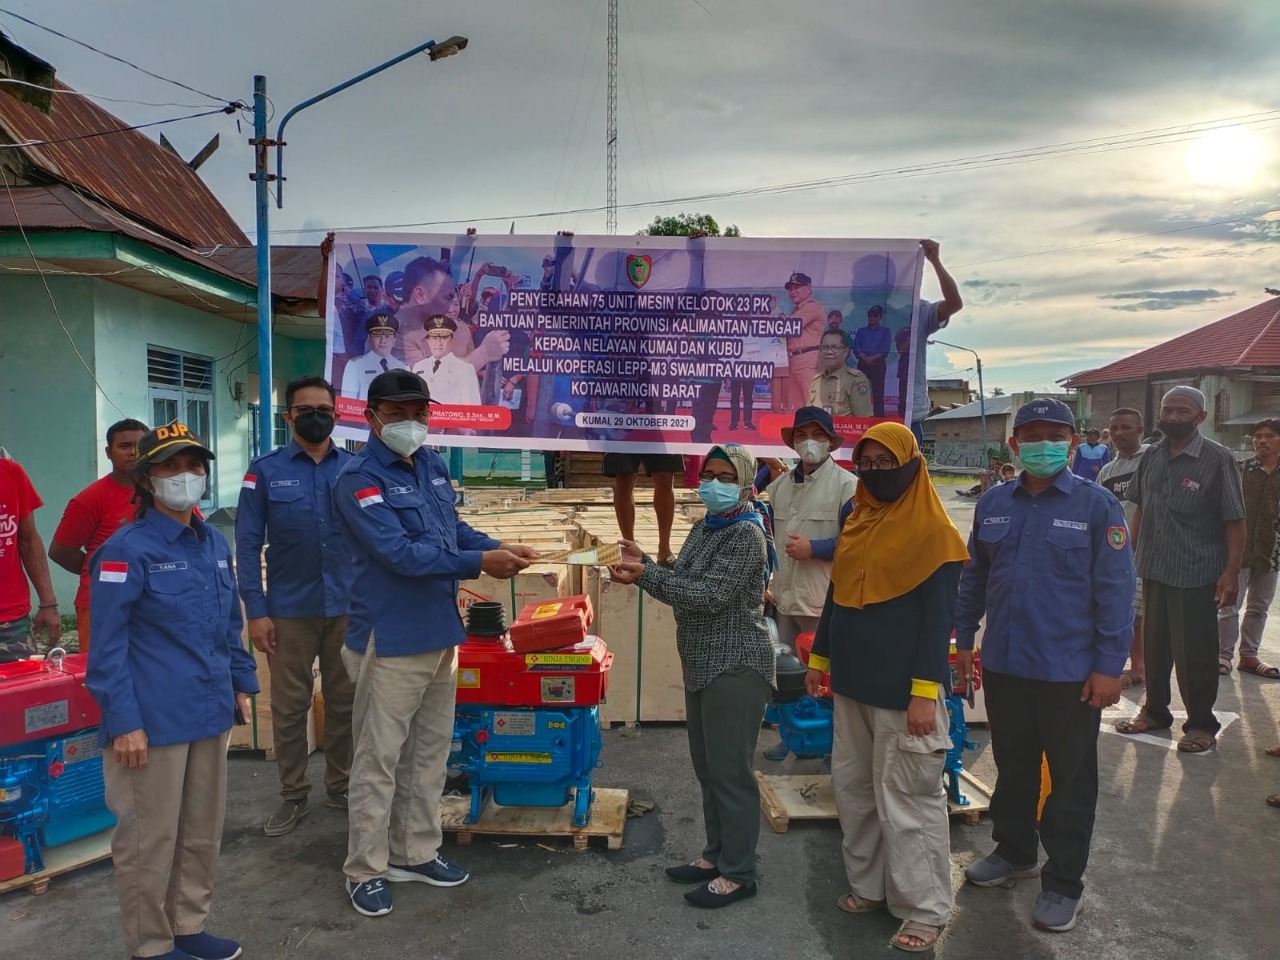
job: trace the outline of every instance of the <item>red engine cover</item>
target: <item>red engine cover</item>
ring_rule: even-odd
[[[51,661],[20,661],[0,665],[0,747],[57,736],[98,725],[101,713],[84,684],[87,655],[68,655],[58,670]]]
[[[597,706],[607,693],[608,675],[613,659],[604,641],[597,637],[588,637],[580,643],[550,652],[517,653],[506,639],[471,638],[459,648],[456,703],[507,706]]]
[[[509,629],[509,636],[514,651],[524,653],[540,652],[580,644],[587,638],[587,629],[593,621],[593,611],[588,595],[579,595],[546,602],[528,604],[522,609]]]

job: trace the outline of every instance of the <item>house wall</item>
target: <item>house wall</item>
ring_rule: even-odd
[[[244,324],[92,277],[48,276],[60,318],[103,389],[97,389],[54,316],[39,277],[0,277],[0,443],[24,466],[45,504],[36,514],[37,526],[47,545],[70,498],[110,468],[103,452],[106,427],[129,416],[150,422],[152,409],[148,400],[147,349],[150,345],[213,359],[213,436],[210,444],[216,455],[214,507],[234,506],[248,459],[249,425],[247,402],[256,398],[256,383],[241,402],[233,399],[227,380],[249,382],[249,370],[256,370],[256,325]],[[323,342],[275,337],[273,344],[274,381],[280,397],[289,378],[322,370]],[[64,613],[70,612],[77,579],[51,564],[55,588]]]
[[[1143,412],[1144,420],[1154,419],[1156,411],[1147,407],[1146,392],[1147,386],[1145,380],[1133,380],[1116,383],[1101,384],[1082,389],[1081,393],[1086,396],[1085,408],[1083,412],[1084,426],[1092,426],[1101,429],[1107,426],[1111,414],[1116,408],[1127,407]]]

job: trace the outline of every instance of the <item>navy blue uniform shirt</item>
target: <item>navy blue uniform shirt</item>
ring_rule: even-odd
[[[379,657],[416,654],[458,645],[466,639],[457,604],[458,580],[477,578],[481,570],[481,553],[498,547],[500,542],[471,528],[457,516],[453,490],[444,460],[432,450],[419,448],[409,464],[372,434],[366,447],[343,466],[336,483],[337,509],[348,531],[354,557],[354,579],[346,646],[358,653],[364,653],[372,630]]]
[[[89,653],[86,684],[102,712],[99,740],[103,746],[114,737],[142,729],[153,746],[192,742],[222,734],[234,723],[235,693],[259,693],[255,661],[243,644],[241,607],[232,574],[230,549],[223,535],[196,516],[188,527],[151,508],[139,520],[118,530],[95,552],[90,562],[90,607],[92,642]]]
[[[269,616],[285,618],[334,617],[348,613],[352,572],[351,552],[344,528],[333,508],[333,485],[341,467],[353,457],[333,444],[319,464],[293,439],[286,445],[253,460],[243,480],[235,524],[237,575],[248,618]],[[266,542],[267,591],[263,591],[261,554]]]
[[[973,650],[977,628],[985,613],[987,622],[981,653],[983,666],[1001,673],[1048,681],[1084,681],[1092,672],[1117,677],[1123,669],[1133,637],[1134,564],[1121,505],[1109,491],[1064,469],[1043,492],[1033,498],[1024,487],[1025,473],[1015,481],[992,487],[977,503],[969,547],[970,559],[961,576],[956,613],[956,648]]]

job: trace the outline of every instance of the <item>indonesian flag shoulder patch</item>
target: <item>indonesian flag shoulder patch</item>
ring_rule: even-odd
[[[128,562],[104,561],[100,564],[99,581],[121,583],[127,581],[128,571]]]
[[[361,509],[384,502],[379,487],[374,486],[355,491],[355,498]]]
[[[1127,530],[1122,526],[1112,526],[1107,529],[1107,540],[1111,547],[1117,551],[1123,549],[1127,542]]]
[[[252,490],[256,489],[257,479],[256,475],[250,473],[246,473],[242,482],[242,488]]]

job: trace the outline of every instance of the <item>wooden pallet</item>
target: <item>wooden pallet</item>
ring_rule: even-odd
[[[0,894],[25,889],[33,895],[45,894],[52,878],[111,857],[110,841],[112,830],[107,829],[88,837],[43,850],[45,869],[33,874],[26,874],[10,880],[0,881]]]
[[[609,850],[622,849],[629,793],[626,789],[595,788],[595,797],[590,808],[590,823],[584,827],[575,827],[572,822],[573,803],[557,808],[500,806],[491,802],[475,824],[463,822],[469,810],[469,797],[446,797],[441,800],[439,810],[442,830],[455,834],[459,845],[470,845],[477,835],[525,838],[568,837],[573,840],[573,850],[585,850],[591,838],[604,838]]]
[[[829,775],[821,774],[806,776],[769,776],[756,771],[756,777],[760,788],[761,808],[772,829],[779,833],[786,833],[792,820],[837,820],[838,816]],[[967,771],[961,772],[964,795],[971,801],[965,806],[959,806],[948,801],[948,811],[953,816],[959,816],[966,825],[977,825],[981,814],[990,808],[991,789]]]

